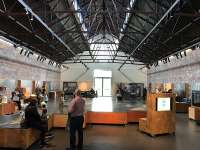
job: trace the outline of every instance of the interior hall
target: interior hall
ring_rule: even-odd
[[[156,150],[200,150],[199,140],[200,136],[200,18],[200,1],[194,0],[0,0],[0,150],[14,149],[33,150]]]

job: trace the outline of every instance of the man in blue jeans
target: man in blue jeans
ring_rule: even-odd
[[[74,99],[70,102],[70,104],[68,108],[69,117],[69,121],[70,125],[69,124],[70,130],[70,150],[75,150],[76,148],[76,130],[78,133],[78,143],[77,148],[78,150],[82,150],[83,148],[83,125],[84,119],[83,114],[84,116],[85,100],[81,97],[81,93],[79,89],[76,89],[74,95],[75,93],[75,95]]]

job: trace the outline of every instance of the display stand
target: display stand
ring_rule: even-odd
[[[200,120],[200,107],[195,106],[191,106],[190,108],[189,106],[189,111],[188,116],[189,114],[189,119],[196,120],[194,121]]]
[[[15,103],[13,102],[9,102],[7,103],[0,103],[0,115],[6,115],[15,113]]]
[[[147,99],[147,117],[145,118],[141,118],[139,121],[139,130],[147,133],[151,135],[152,136],[160,134],[162,134],[171,133],[169,134],[175,133],[175,123],[176,125],[175,118],[175,102],[174,95],[171,93],[159,93],[157,94],[153,93],[149,93]],[[166,98],[166,100],[164,105],[163,102],[159,100],[164,98]],[[162,104],[161,105],[163,110],[161,110],[159,102],[162,102]],[[166,103],[166,107],[170,106],[170,108],[164,108]],[[170,104],[168,102],[167,100],[170,100]]]
[[[169,92],[169,91],[173,93],[174,91],[174,84],[172,83],[165,83],[164,86],[164,90],[165,92]]]

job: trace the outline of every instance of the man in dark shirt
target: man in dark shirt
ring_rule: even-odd
[[[31,99],[31,100],[30,104],[26,107],[25,112],[25,119],[26,127],[30,128],[34,128],[38,130],[40,130],[41,133],[40,134],[41,146],[43,146],[47,144],[45,141],[45,132],[47,132],[47,129],[43,126],[41,118],[36,105],[36,101],[35,99]]]

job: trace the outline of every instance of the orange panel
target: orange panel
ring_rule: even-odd
[[[190,104],[184,103],[182,103],[176,102],[176,112],[188,113],[188,110],[190,106]]]
[[[67,126],[68,116],[65,114],[53,114],[53,119],[52,117],[53,123],[52,127],[66,127]],[[84,120],[83,128],[87,127],[86,126],[86,115],[84,115],[85,121]]]
[[[54,114],[53,117],[53,127],[66,127],[67,121],[67,115],[65,114]]]
[[[146,117],[146,111],[128,111],[127,114],[127,121],[130,122],[139,122],[139,119],[142,118]]]
[[[127,113],[125,112],[87,112],[87,123],[92,123],[107,124],[127,124]]]
[[[0,109],[0,115],[11,114],[15,112],[15,103],[14,102],[11,102],[7,103],[2,103]]]

